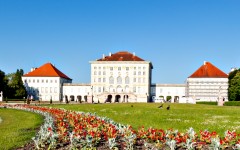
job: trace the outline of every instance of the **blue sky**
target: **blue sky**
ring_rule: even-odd
[[[203,61],[209,61],[227,74],[232,67],[240,67],[240,1],[238,0],[0,0],[0,69],[6,73],[14,72],[18,69],[23,69],[25,73],[29,72],[31,67],[38,67],[48,62],[53,63],[60,70],[71,78],[72,78],[74,83],[90,83],[90,66],[89,61],[95,60],[101,58],[104,53],[106,56],[110,52],[114,53],[122,50],[136,53],[140,57],[153,63],[153,83],[184,83],[185,79],[203,64]]]

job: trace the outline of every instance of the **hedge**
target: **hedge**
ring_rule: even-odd
[[[240,106],[240,101],[227,101],[229,102],[225,102],[224,105],[225,106]]]

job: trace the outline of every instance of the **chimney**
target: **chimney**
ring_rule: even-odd
[[[133,56],[135,56],[135,52],[133,52]]]
[[[31,70],[31,72],[37,69],[38,68],[32,67]]]
[[[110,52],[109,55],[110,56],[113,54]]]
[[[106,58],[105,57],[105,54],[103,54],[102,59]]]
[[[204,65],[206,65],[207,61],[204,61]]]

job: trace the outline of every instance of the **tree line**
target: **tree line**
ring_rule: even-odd
[[[4,74],[6,73],[1,70],[0,71],[0,91],[3,91],[3,97],[9,99],[23,99],[23,97],[26,97],[27,93],[22,80],[22,75],[23,77],[24,71],[21,69],[16,69],[18,70],[14,73]]]
[[[228,96],[229,101],[240,101],[240,69],[235,69],[235,70],[229,73],[229,78],[228,76],[229,81]]]

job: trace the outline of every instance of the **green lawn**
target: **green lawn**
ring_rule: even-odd
[[[0,121],[0,149],[2,150],[9,149],[13,149],[17,147],[19,147],[25,144],[29,141],[31,141],[31,138],[35,136],[38,127],[40,127],[43,122],[43,118],[42,116],[37,114],[24,111],[9,109],[0,108],[0,117],[2,121]]]
[[[53,105],[50,107],[59,107],[67,109],[88,112],[96,112],[97,115],[101,116],[105,116],[114,120],[115,121],[120,123],[132,125],[134,129],[138,129],[140,126],[157,128],[166,129],[172,128],[184,132],[190,127],[193,127],[196,132],[207,129],[210,131],[215,131],[220,134],[223,135],[226,130],[235,130],[240,134],[240,107],[229,107],[227,106],[221,107],[209,105],[205,105],[199,104],[195,105],[189,104],[170,104],[170,110],[165,110],[168,104],[164,104],[164,108],[162,109],[156,108],[161,104],[151,103],[118,103],[116,104],[90,104],[68,105]],[[133,105],[133,107],[130,106]]]

